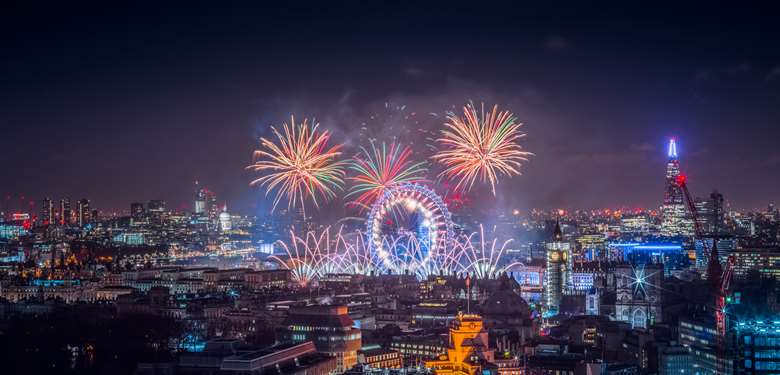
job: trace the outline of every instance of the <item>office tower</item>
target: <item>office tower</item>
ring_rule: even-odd
[[[685,196],[678,179],[680,175],[680,168],[675,139],[670,140],[668,151],[668,159],[665,178],[665,185],[664,202],[661,208],[661,235],[669,237],[678,236],[693,236],[693,223],[685,201]]]
[[[131,217],[135,220],[142,220],[145,214],[145,210],[144,205],[143,203],[135,202],[136,203],[131,203],[130,210]]]
[[[90,203],[89,199],[81,199],[78,203],[78,225],[83,226],[92,222],[91,216]]]
[[[147,208],[149,212],[164,212],[166,208],[166,202],[162,200],[150,200],[147,205]]]
[[[56,220],[56,213],[53,204],[52,200],[49,198],[45,198],[42,202],[41,212],[40,217],[40,221],[42,225],[46,225],[53,224]]]
[[[155,225],[162,225],[165,220],[166,214],[166,205],[165,201],[161,200],[150,200],[147,205],[147,209],[150,220],[151,223]]]
[[[59,221],[60,225],[66,225],[71,223],[71,218],[72,214],[71,213],[70,198],[65,198],[60,200]]]
[[[674,342],[670,345],[663,345],[659,347],[659,358],[658,375],[677,375],[689,373],[693,373],[692,369],[694,364],[688,348],[680,344]]]
[[[735,362],[737,367],[734,372],[740,374],[776,374],[780,369],[780,323],[776,320],[761,320],[757,321],[745,319],[741,319],[734,322],[732,344],[737,347],[733,352],[737,357]]]
[[[695,204],[698,222],[703,232],[710,235],[717,234],[721,234],[724,230],[724,218],[723,195],[715,191],[710,194],[708,199],[697,198]]]
[[[218,217],[219,217],[220,209],[217,203],[217,199],[215,193],[211,191],[207,191],[206,198],[206,207],[208,214],[209,221],[212,223],[217,223]]]
[[[706,316],[691,316],[683,315],[679,317],[678,328],[678,337],[680,344],[688,350],[691,355],[691,363],[689,369],[695,369],[695,371],[690,371],[691,374],[753,374],[762,372],[745,371],[734,372],[733,364],[733,352],[729,351],[719,359],[718,349],[717,351],[718,334],[715,328],[716,323],[712,317]],[[729,344],[732,348],[736,349],[736,345]],[[750,350],[746,354],[750,355]],[[772,350],[776,352],[776,348]],[[723,369],[719,372],[719,368]]]
[[[547,315],[555,315],[559,310],[561,300],[569,282],[570,270],[571,244],[564,241],[562,231],[558,220],[556,223],[552,241],[546,244],[546,268],[544,286],[544,291],[545,301],[547,308]]]
[[[196,194],[194,205],[194,213],[198,215],[202,215],[206,213],[206,205],[207,195],[208,191],[204,188],[199,188]]]

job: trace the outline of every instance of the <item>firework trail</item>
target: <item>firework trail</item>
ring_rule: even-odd
[[[396,143],[392,143],[389,147],[383,142],[379,148],[372,141],[370,149],[362,147],[360,152],[353,160],[348,168],[357,173],[354,177],[348,177],[354,184],[346,197],[356,197],[351,204],[365,210],[388,189],[403,183],[412,183],[424,181],[423,175],[427,170],[424,162],[416,162],[411,161],[412,150],[408,146],[404,147]]]
[[[270,256],[269,259],[275,260],[284,268],[290,270],[293,281],[297,282],[299,286],[308,286],[318,275],[318,267],[321,257],[317,249],[310,248],[307,243],[308,235],[303,239],[295,235],[294,231],[290,231],[290,247],[283,241],[277,241],[286,254],[286,259],[275,255]]]
[[[495,188],[500,174],[511,176],[520,174],[521,162],[528,161],[527,157],[534,154],[522,150],[518,142],[526,134],[520,131],[521,123],[508,111],[499,111],[496,105],[491,111],[486,113],[483,105],[479,114],[470,102],[464,108],[464,117],[449,113],[440,138],[436,140],[443,149],[431,157],[446,168],[439,176],[458,179],[456,190],[470,191],[478,177],[483,182],[489,182],[494,196],[496,193]]]
[[[508,270],[523,263],[515,262],[505,262],[506,248],[511,239],[500,244],[496,238],[488,239],[482,228],[468,236],[463,236],[449,245],[441,244],[433,252],[414,235],[382,236],[382,246],[373,255],[365,242],[367,237],[360,231],[345,233],[340,229],[333,236],[329,227],[320,232],[310,231],[300,236],[291,231],[289,242],[279,241],[280,247],[284,250],[284,254],[269,257],[282,267],[291,271],[292,279],[301,287],[308,287],[315,281],[329,274],[360,274],[365,275],[386,273],[415,275],[421,281],[437,275],[452,275],[462,273],[468,273],[479,279],[495,279]]]
[[[255,151],[253,155],[254,163],[246,168],[266,175],[252,181],[250,185],[259,185],[266,188],[266,195],[278,188],[272,210],[273,211],[284,195],[288,200],[288,207],[296,207],[299,203],[303,209],[306,198],[310,198],[316,207],[319,207],[318,196],[324,201],[335,197],[335,192],[343,183],[343,163],[336,160],[340,153],[341,145],[327,146],[331,134],[327,131],[318,132],[319,123],[309,126],[307,118],[297,126],[292,116],[290,124],[284,123],[282,133],[273,126],[272,129],[277,138],[277,143],[261,137],[263,149]]]
[[[486,239],[485,234],[484,227],[480,224],[479,238],[475,239],[477,231],[468,236],[463,236],[455,245],[459,260],[463,271],[473,274],[478,279],[495,279],[514,266],[521,265],[519,262],[502,262],[505,255],[507,245],[513,240],[507,240],[499,245],[498,238]]]
[[[302,287],[310,285],[314,281],[328,274],[346,273],[351,274],[368,274],[375,269],[364,244],[364,235],[357,231],[352,235],[344,234],[341,227],[332,237],[330,226],[320,232],[310,231],[301,236],[297,235],[294,231],[290,231],[290,242],[278,241],[278,243],[285,253],[281,256],[273,255],[268,258],[277,262],[282,267],[291,271],[292,279]]]

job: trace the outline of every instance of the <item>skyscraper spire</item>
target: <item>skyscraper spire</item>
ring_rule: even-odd
[[[677,151],[676,144],[676,140],[674,137],[670,139],[668,147],[668,156],[670,160],[676,160],[678,156]]]
[[[672,137],[669,141],[667,154],[669,159],[666,166],[664,202],[661,208],[662,219],[661,234],[666,237],[683,236],[689,236],[693,235],[693,224],[692,219],[685,204],[684,197],[680,181],[685,176],[681,174],[676,144],[676,138]]]

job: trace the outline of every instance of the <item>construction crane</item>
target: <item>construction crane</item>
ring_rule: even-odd
[[[726,332],[727,328],[726,299],[728,295],[733,273],[734,256],[729,256],[724,269],[721,265],[717,248],[719,217],[718,206],[714,207],[714,235],[710,236],[713,240],[709,250],[709,243],[703,239],[707,237],[701,227],[697,210],[687,186],[687,178],[683,173],[677,176],[676,182],[683,192],[687,206],[693,220],[695,237],[702,240],[703,253],[709,255],[707,267],[707,277],[712,287],[715,298],[716,333],[716,352],[717,374],[725,374],[726,352]]]

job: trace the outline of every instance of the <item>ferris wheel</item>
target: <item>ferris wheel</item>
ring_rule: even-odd
[[[447,247],[453,236],[451,216],[441,197],[428,187],[418,184],[400,184],[389,189],[374,203],[367,218],[366,241],[371,255],[382,269],[395,273],[412,273],[422,277],[421,272],[427,273],[437,268],[439,257],[447,251]]]

